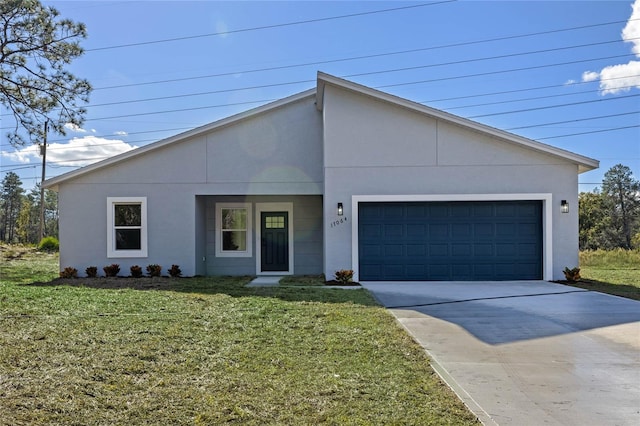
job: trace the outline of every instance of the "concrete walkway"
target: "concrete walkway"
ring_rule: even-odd
[[[485,425],[640,425],[640,302],[541,281],[517,282],[361,283],[383,304],[388,307],[398,320],[426,350],[432,359],[434,368]]]

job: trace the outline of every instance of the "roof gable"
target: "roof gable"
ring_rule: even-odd
[[[241,122],[272,111],[287,105],[307,99],[315,96],[316,89],[311,89],[252,109],[169,137],[95,163],[85,167],[78,169],[44,181],[43,186],[46,188],[56,188],[59,184],[95,171],[104,169],[115,164],[120,164],[128,160],[139,157],[150,152],[200,136],[212,131],[237,124]]]
[[[317,82],[317,87],[241,113],[202,126],[164,139],[59,176],[47,180],[42,184],[46,188],[54,188],[62,183],[93,172],[107,168],[115,164],[120,164],[130,159],[138,157],[161,148],[200,136],[211,131],[235,124],[293,103],[316,96],[316,108],[321,111],[324,106],[324,91],[325,85],[330,85],[366,96],[401,107],[426,116],[440,120],[497,138],[502,141],[533,150],[544,154],[551,155],[576,164],[580,173],[595,169],[600,166],[598,161],[578,154],[532,140],[439,110],[393,95],[327,74],[318,71]]]
[[[536,141],[458,116],[436,109],[393,95],[336,77],[318,71],[316,98],[316,107],[321,111],[324,106],[324,88],[327,84],[364,95],[380,101],[388,102],[415,112],[459,126],[497,138],[505,142],[510,143],[542,153],[558,157],[576,164],[579,174],[599,167],[599,161],[591,158]]]

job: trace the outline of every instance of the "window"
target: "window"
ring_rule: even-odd
[[[146,197],[109,197],[107,201],[107,217],[108,221],[107,250],[107,257],[147,257],[147,238]]]
[[[216,256],[221,257],[252,257],[251,229],[251,204],[247,203],[218,203],[216,206]]]

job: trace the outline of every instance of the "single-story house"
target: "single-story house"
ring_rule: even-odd
[[[118,263],[126,274],[131,265],[161,264],[165,270],[175,263],[187,275],[250,275],[325,274],[330,280],[338,270],[352,269],[356,280],[490,280],[563,279],[563,268],[578,266],[578,174],[598,167],[598,161],[320,72],[315,88],[168,138],[46,181],[43,186],[59,191],[60,266],[79,269]]]

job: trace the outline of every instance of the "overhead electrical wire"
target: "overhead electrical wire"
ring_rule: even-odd
[[[473,107],[503,104],[550,98],[556,98],[596,92],[600,89],[592,90],[568,93],[548,95],[543,96],[513,99],[488,103],[466,105],[444,108],[437,108],[448,111]],[[417,102],[423,104],[434,103],[444,101],[482,97],[493,96],[497,95],[554,88],[567,87],[566,83],[559,85],[554,85],[542,86],[506,91],[493,92],[439,99]],[[160,129],[134,132],[129,132],[125,135],[104,134],[100,135],[91,134],[86,136],[91,136],[99,138],[114,137],[122,137],[137,134],[156,133],[174,131],[182,131],[192,129],[194,126],[184,127]],[[70,140],[68,138],[50,139],[48,143],[63,142]],[[623,76],[614,78],[602,79],[600,81],[608,81],[633,77],[634,76]],[[577,85],[592,84],[596,82],[580,82],[572,83],[572,85]],[[630,88],[635,86],[621,86],[620,89]],[[8,148],[9,144],[0,144]],[[86,146],[100,146],[98,144]]]
[[[96,91],[119,88],[168,83],[193,80],[253,73],[278,70],[333,63],[350,61],[419,52],[480,44],[511,39],[529,37],[558,32],[573,31],[579,29],[622,23],[627,21],[617,21],[605,23],[585,26],[565,28],[561,29],[510,36],[448,44],[436,46],[382,53],[342,58],[331,60],[309,62],[298,64],[253,69],[211,74],[205,75],[136,83],[101,87],[97,87],[92,90]],[[623,42],[623,40],[616,40],[616,41],[587,44],[575,47],[586,47],[616,42]]]
[[[634,56],[630,54],[586,59],[557,63],[540,65],[529,67],[525,67],[471,74],[444,77],[435,79],[390,84],[373,87],[377,89],[383,88],[402,86],[447,80],[462,79],[474,77],[518,72],[551,67],[616,58]],[[248,101],[229,104],[221,104],[188,108],[146,112],[141,113],[127,114],[105,117],[90,118],[84,121],[93,121],[113,119],[140,116],[144,116],[177,112],[182,112],[247,104],[268,102],[274,99],[263,99],[265,100]],[[316,80],[299,80],[297,81],[285,82],[260,85],[238,88],[224,89],[214,92],[218,93],[224,93],[262,88],[278,87],[283,86],[310,83]],[[349,77],[386,72],[388,71],[378,71],[369,73],[355,74],[344,76]],[[483,116],[474,116],[478,118]]]
[[[511,57],[550,52],[552,51],[573,49],[588,46],[584,44],[558,48],[515,53],[511,54],[471,59],[412,67],[395,69],[390,71],[378,71],[377,73],[402,71],[421,68],[445,66],[500,59]],[[210,91],[190,93],[150,98],[128,100],[97,104],[87,105],[85,108],[99,107],[144,102],[199,96],[224,93],[231,91],[246,90],[268,87],[272,87],[271,84],[238,89],[226,89]],[[316,80],[303,80],[294,83],[308,83]],[[597,43],[590,45],[614,43],[613,41]],[[357,73],[352,76],[358,76]],[[292,83],[283,83],[286,84],[294,84]],[[622,42],[619,40],[616,42]]]
[[[605,23],[511,36],[446,45],[338,59],[251,70],[239,71],[245,73],[275,70],[328,63],[386,56],[452,47],[547,34],[614,24],[629,21],[617,21]],[[450,65],[542,53],[621,42],[621,40],[594,43],[510,54],[484,58],[477,58],[446,63],[425,65],[347,75],[343,77],[352,77]],[[375,87],[378,88],[393,87],[414,84],[513,72],[536,69],[551,66],[565,65],[592,61],[625,57],[634,55],[619,55],[602,58],[590,59],[567,62],[483,73],[449,77],[441,79],[399,83]],[[146,99],[125,101],[103,104],[89,105],[89,107],[121,104],[201,95],[305,83],[313,82],[316,80],[302,80],[294,82],[290,82],[215,91]],[[273,99],[250,101],[224,105],[215,105],[174,110],[144,113],[93,119],[86,121],[115,119],[126,117],[203,109],[245,104],[269,102]],[[479,115],[468,118],[476,118],[497,115],[532,111],[544,108],[554,108],[638,96],[632,95],[622,97],[571,103],[499,113]],[[229,75],[239,73],[235,72],[168,80],[98,88],[96,90],[180,81]],[[545,86],[537,88],[521,89],[478,95],[471,95],[428,101],[433,102],[519,92],[524,91],[558,87],[563,85]],[[544,126],[633,114],[634,113],[622,113],[604,116],[579,119],[511,128],[511,130]],[[537,140],[550,139],[640,127],[640,126],[626,126],[622,127],[540,138]],[[92,50],[103,50],[130,46],[165,42],[213,35],[214,34],[167,40],[162,40],[101,48]],[[159,132],[166,131],[190,129],[184,128],[165,129],[143,132],[133,132],[129,134]],[[425,6],[417,5],[408,7],[363,13],[367,14]],[[361,15],[355,14],[309,21],[312,22]],[[278,25],[272,27],[302,24],[308,21]],[[522,100],[508,100],[491,104],[517,102]],[[530,99],[537,99],[569,95],[546,96]],[[425,4],[428,5],[446,3],[454,0]],[[472,106],[460,106],[447,109],[467,108]],[[112,145],[112,143],[90,145],[86,146]],[[248,31],[253,29],[231,31],[232,32]],[[578,82],[577,84],[585,84],[588,82]],[[482,106],[490,104],[480,104],[474,106]],[[29,168],[35,166],[23,166]],[[268,27],[254,28],[263,29]]]
[[[233,30],[223,31],[198,35],[178,37],[166,39],[156,40],[95,48],[85,49],[85,52],[91,52],[155,44],[179,41],[191,40],[201,38],[255,31],[270,29],[328,21],[384,13],[417,8],[433,6],[443,4],[456,2],[458,0],[443,0],[435,2],[413,5],[370,11],[354,13],[329,17],[317,18],[278,24],[274,24]]]

